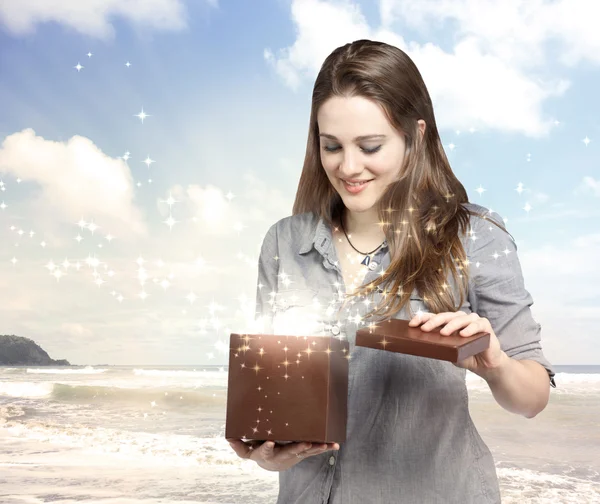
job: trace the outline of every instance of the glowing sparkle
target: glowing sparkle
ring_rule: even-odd
[[[87,227],[91,231],[92,235],[94,234],[95,230],[96,230],[100,227],[93,222],[90,222]]]
[[[142,106],[142,111],[138,114],[137,114],[133,116],[139,117],[143,125],[144,120],[146,117],[150,117],[150,115],[146,114],[143,109],[143,107]]]
[[[170,214],[168,218],[164,221],[162,222],[169,226],[169,228],[171,231],[173,227],[178,221],[175,220],[171,214]]]
[[[171,194],[172,193],[169,193],[169,197],[165,200],[161,200],[161,203],[165,203],[169,205],[169,208],[171,208],[173,204],[177,203],[177,199],[176,201]]]
[[[78,61],[78,64],[75,66],[74,67],[79,73],[80,71],[80,70],[84,68]]]

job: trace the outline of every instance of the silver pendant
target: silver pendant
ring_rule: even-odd
[[[371,257],[367,255],[362,261],[361,264],[367,266],[369,265]]]

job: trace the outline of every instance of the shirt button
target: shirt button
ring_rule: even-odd
[[[331,333],[337,336],[340,332],[340,328],[337,326],[333,326],[331,329]]]
[[[329,463],[330,465],[334,465],[335,463],[335,457],[333,456],[332,455],[329,459]]]
[[[368,268],[372,271],[376,269],[378,265],[376,262],[370,262],[368,266]]]

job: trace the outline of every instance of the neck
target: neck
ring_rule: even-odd
[[[382,228],[379,224],[379,219],[376,208],[363,212],[352,212],[345,207],[341,217],[343,220],[344,228],[347,234],[358,238],[363,242],[368,243],[373,242],[382,243],[385,239],[385,234]]]

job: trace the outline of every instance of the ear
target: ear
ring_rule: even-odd
[[[419,132],[421,139],[423,138],[426,127],[426,124],[424,120],[420,119],[418,122]]]

